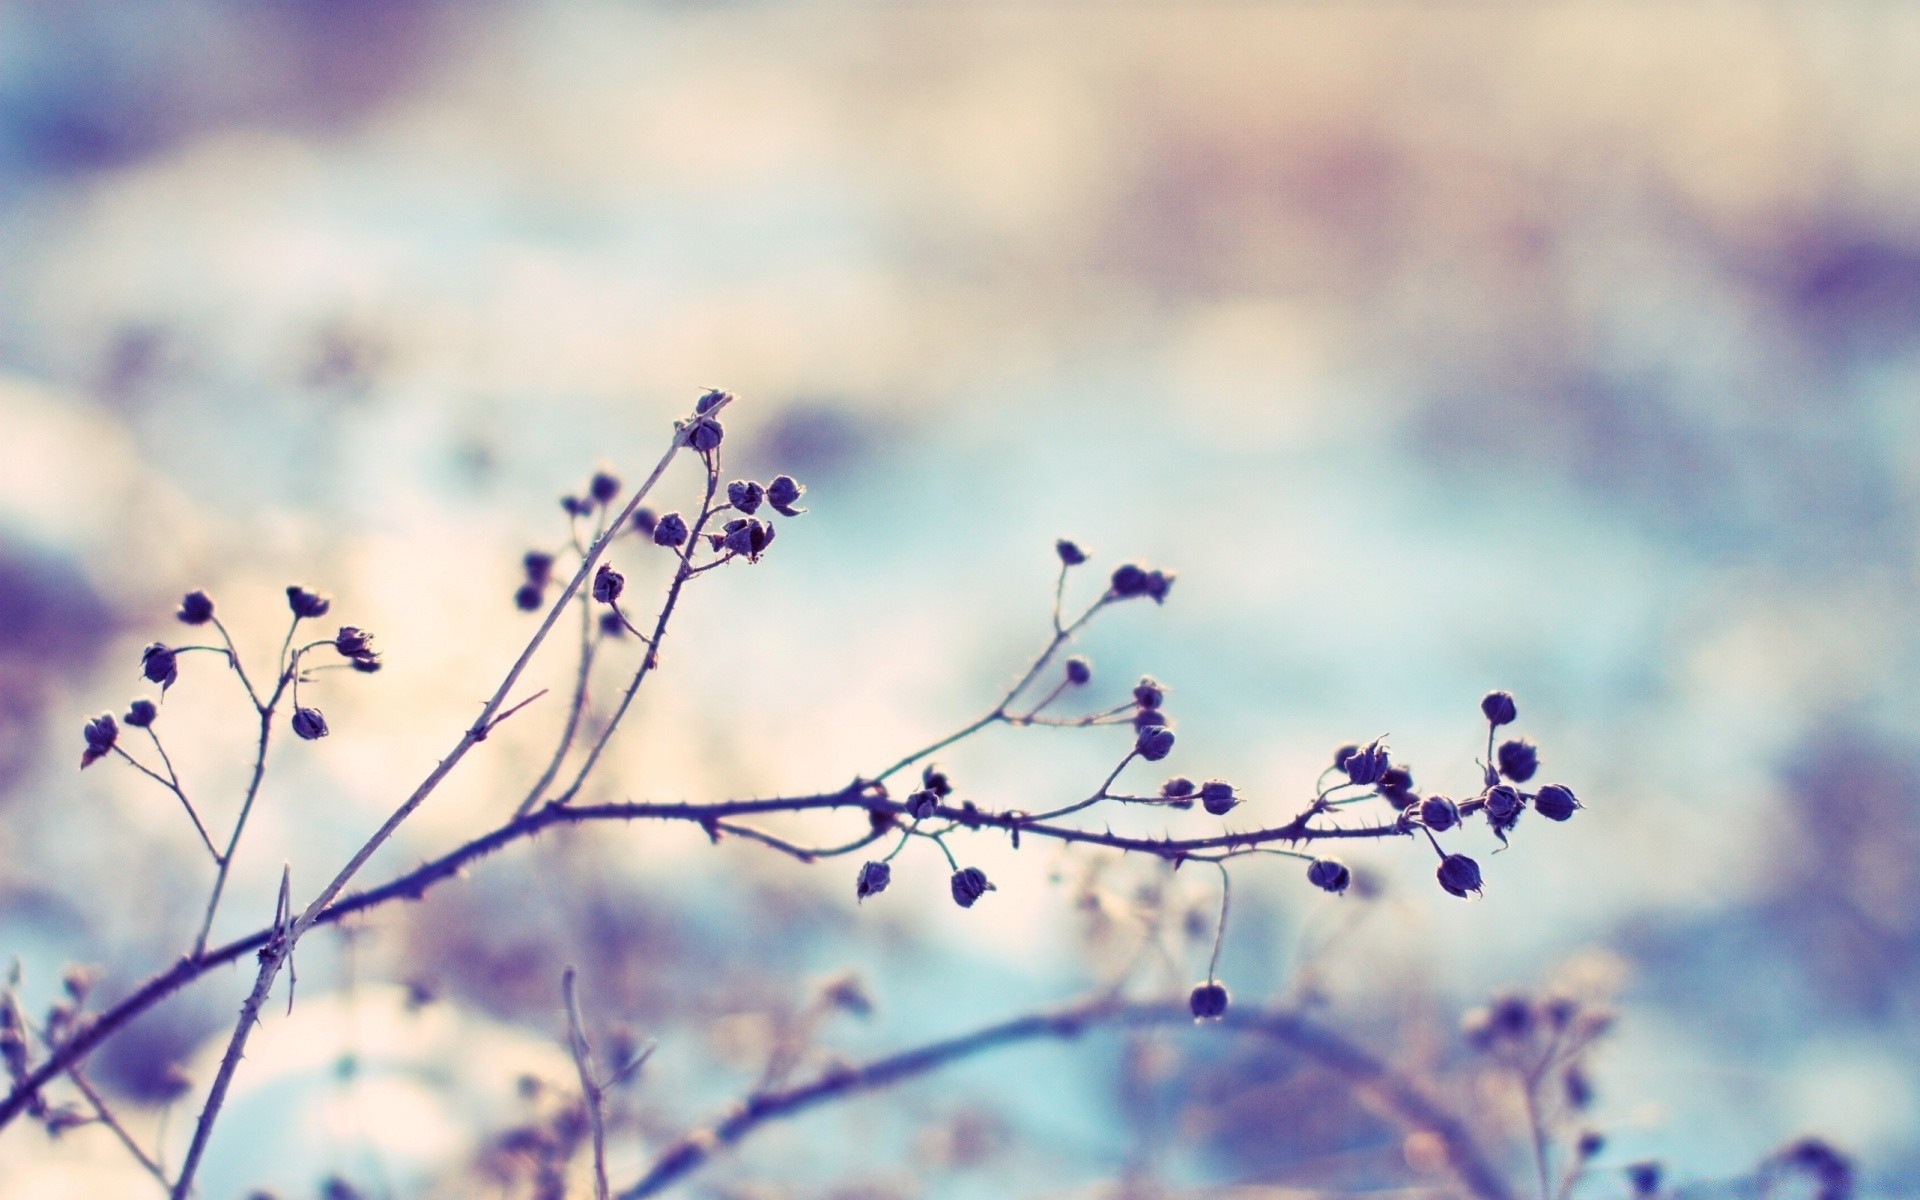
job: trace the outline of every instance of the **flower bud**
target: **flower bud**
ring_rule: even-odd
[[[727,491],[730,505],[745,515],[751,516],[760,506],[765,496],[765,489],[756,481],[734,481],[728,484]]]
[[[544,601],[544,591],[539,585],[529,582],[521,586],[514,592],[514,605],[521,611],[534,611],[540,608]]]
[[[1161,726],[1155,725],[1138,730],[1135,748],[1140,757],[1148,761],[1160,761],[1169,755],[1175,743],[1175,736],[1171,730]]]
[[[1537,747],[1532,741],[1524,739],[1511,739],[1501,743],[1496,752],[1496,761],[1499,771],[1514,783],[1524,783],[1531,779],[1537,771],[1538,761]]]
[[[83,769],[112,751],[117,740],[118,726],[112,714],[103,714],[86,723],[82,730],[86,747],[79,766]]]
[[[1560,784],[1549,784],[1542,787],[1534,799],[1534,808],[1542,816],[1557,822],[1563,822],[1571,818],[1574,811],[1582,806],[1570,789]]]
[[[1092,675],[1092,670],[1090,662],[1086,657],[1076,656],[1066,660],[1064,666],[1066,679],[1071,684],[1077,686],[1083,686],[1090,682]]]
[[[155,642],[149,645],[142,653],[141,674],[148,681],[159,684],[164,690],[178,679],[177,654],[164,644]]]
[[[670,512],[659,518],[652,535],[653,541],[658,545],[675,548],[681,546],[688,540],[689,530],[683,518],[676,512]]]
[[[1137,707],[1144,709],[1157,709],[1164,700],[1164,687],[1151,677],[1144,675],[1133,690],[1134,701]]]
[[[1488,693],[1481,702],[1481,709],[1486,719],[1495,727],[1513,723],[1517,717],[1517,707],[1514,697],[1508,692],[1497,690]]]
[[[1209,780],[1201,785],[1199,794],[1202,805],[1208,813],[1217,816],[1223,816],[1238,804],[1232,784],[1221,780]]]
[[[621,481],[615,476],[603,470],[592,475],[589,486],[589,494],[595,502],[604,505],[612,501],[621,491]]]
[[[1313,861],[1309,866],[1307,874],[1309,882],[1322,890],[1336,894],[1343,893],[1351,883],[1351,873],[1344,863],[1332,858],[1323,858]]]
[[[1430,830],[1437,832],[1443,832],[1459,824],[1460,816],[1457,804],[1451,799],[1443,795],[1433,795],[1426,798],[1420,805],[1420,815],[1422,823]]]
[[[724,428],[717,418],[702,415],[696,418],[686,430],[686,440],[688,445],[696,451],[705,454],[716,450],[720,445],[724,436]]]
[[[1214,982],[1207,982],[1195,986],[1190,993],[1189,1006],[1195,1021],[1216,1020],[1222,1017],[1229,1005],[1229,995],[1224,985]]]
[[[297,707],[294,712],[291,723],[295,734],[305,740],[316,740],[326,737],[329,731],[326,721],[319,710],[308,707]]]
[[[1464,855],[1450,854],[1443,858],[1437,870],[1437,878],[1442,887],[1451,894],[1464,899],[1470,892],[1476,893],[1481,890],[1481,873],[1476,861]]]
[[[591,588],[592,597],[596,602],[610,605],[616,602],[624,590],[624,577],[609,564],[603,563],[598,566],[592,581]]]
[[[887,863],[878,861],[867,861],[861,868],[857,876],[856,891],[856,900],[863,900],[869,896],[878,894],[886,889],[890,881],[890,867]]]
[[[183,623],[196,626],[209,622],[214,614],[213,602],[206,592],[199,590],[188,592],[183,598],[176,617]]]
[[[285,589],[290,609],[297,619],[314,619],[325,615],[330,610],[330,600],[316,593],[308,591],[299,585],[292,585]]]
[[[789,475],[782,474],[777,476],[766,486],[766,500],[776,512],[788,517],[796,517],[807,510],[796,507],[800,498],[804,495],[806,488],[798,483]]]
[[[132,701],[123,719],[127,726],[137,728],[146,728],[151,726],[157,717],[157,707],[149,700],[143,698]]]
[[[958,905],[964,908],[969,908],[988,891],[996,890],[979,868],[969,867],[955,872],[951,878],[950,885],[953,898]]]
[[[1056,552],[1064,566],[1070,567],[1080,565],[1087,561],[1087,555],[1078,545],[1069,539],[1062,538],[1056,541]]]

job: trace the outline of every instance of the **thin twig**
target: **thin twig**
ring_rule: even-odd
[[[576,969],[569,964],[562,974],[562,990],[568,1025],[568,1045],[576,1066],[590,1123],[596,1200],[609,1200],[610,1192],[606,1170],[603,1089],[595,1078],[591,1047],[585,1033],[576,991]]]

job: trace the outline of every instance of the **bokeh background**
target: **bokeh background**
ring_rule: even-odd
[[[1871,1191],[1906,1195],[1920,1153],[1920,730],[1915,553],[1920,547],[1920,11],[1894,4],[763,4],[196,1],[0,4],[0,946],[41,1008],[68,962],[97,964],[108,999],[172,960],[193,933],[210,873],[172,799],[124,770],[73,771],[82,719],[140,694],[134,665],[187,588],[206,587],[256,656],[278,644],[287,582],[308,581],[380,638],[388,669],[323,685],[331,739],[282,743],[218,931],[233,936],[268,919],[283,860],[308,896],[453,741],[528,632],[510,601],[521,551],[565,536],[557,501],[600,465],[637,479],[702,387],[730,388],[729,474],[798,474],[812,505],[764,562],[704,577],[595,795],[673,800],[837,786],[984,710],[1044,636],[1056,535],[1179,572],[1170,603],[1115,611],[1085,641],[1106,704],[1148,670],[1172,687],[1180,772],[1235,780],[1272,820],[1293,812],[1337,744],[1387,733],[1424,788],[1472,789],[1482,691],[1511,687],[1546,765],[1589,803],[1569,825],[1460,835],[1490,880],[1477,904],[1442,895],[1419,848],[1392,842],[1348,853],[1369,894],[1323,897],[1284,859],[1239,867],[1222,973],[1240,1001],[1292,1000],[1453,1094],[1525,1181],[1507,1097],[1472,1080],[1455,1022],[1489,991],[1573,976],[1617,1002],[1619,1025],[1593,1062],[1607,1167],[1656,1156],[1689,1186],[1718,1187],[1790,1137],[1814,1132],[1858,1154]],[[1073,996],[1122,957],[1144,910],[1211,913],[1217,880],[984,838],[963,845],[1001,890],[961,913],[930,846],[908,851],[889,894],[856,908],[850,861],[804,867],[754,847],[643,827],[582,829],[509,851],[423,902],[302,943],[293,1015],[276,999],[215,1140],[204,1194],[528,1195],[531,1159],[497,1144],[566,1099],[557,977],[575,962],[602,1038],[619,1022],[661,1046],[624,1105],[615,1175],[752,1085],[767,1057],[850,971],[874,1009],[824,1020],[819,1045],[857,1058]],[[1270,1187],[1423,1187],[1398,1138],[1295,1060],[1181,1036],[1021,1050],[773,1131],[708,1172],[695,1194],[744,1196],[1271,1195]],[[251,973],[219,973],[143,1020],[93,1065],[134,1126],[179,1150],[200,1091],[168,1105],[176,1064],[202,1088]],[[944,756],[966,796],[1034,810],[1085,795],[1125,746],[1124,733],[1000,731]],[[473,760],[369,870],[381,879],[498,821],[519,799],[559,714],[536,706]],[[245,702],[204,656],[168,697],[160,728],[211,820],[230,821],[248,742]],[[151,1187],[98,1128],[50,1139],[25,1121],[0,1134],[0,1193],[29,1197],[136,1195]],[[1174,935],[1142,983],[1172,989],[1204,973],[1206,939]],[[666,568],[633,547],[614,558],[648,592]],[[782,826],[831,842],[853,817]]]

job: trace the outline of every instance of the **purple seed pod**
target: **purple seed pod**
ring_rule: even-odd
[[[1125,599],[1147,594],[1151,583],[1147,569],[1136,563],[1126,563],[1115,569],[1110,580],[1110,593],[1116,597]]]
[[[905,803],[908,814],[917,820],[924,820],[930,818],[937,812],[940,802],[940,797],[932,791],[923,789],[910,794]]]
[[[157,708],[152,701],[143,698],[132,701],[123,719],[126,726],[137,728],[149,728],[157,717]]]
[[[141,675],[149,681],[160,685],[163,691],[174,683],[178,676],[177,657],[175,651],[163,644],[155,642],[146,647],[142,654],[141,665]]]
[[[1160,790],[1161,796],[1169,798],[1182,798],[1194,795],[1197,787],[1193,781],[1185,777],[1173,777],[1163,783]]]
[[[890,882],[891,871],[888,863],[877,861],[866,861],[859,871],[856,884],[856,899],[861,900],[884,891]]]
[[[1542,816],[1557,822],[1565,822],[1582,806],[1570,789],[1561,784],[1549,784],[1542,787],[1534,799],[1534,808]]]
[[[1173,731],[1165,727],[1155,725],[1138,730],[1136,740],[1135,748],[1140,757],[1148,761],[1160,761],[1169,755],[1176,741]]]
[[[319,710],[308,707],[297,707],[293,714],[291,723],[294,733],[304,740],[316,740],[326,737],[330,731],[324,718]]]
[[[651,539],[659,520],[650,508],[642,507],[635,511],[632,518],[632,528],[643,538]]]
[[[988,891],[996,890],[979,868],[969,867],[956,871],[951,878],[950,885],[953,898],[957,904],[963,908],[969,908]]]
[[[1624,1168],[1633,1197],[1637,1200],[1655,1196],[1660,1190],[1664,1172],[1661,1163],[1649,1160],[1631,1164]]]
[[[788,475],[777,475],[766,487],[766,500],[774,510],[787,517],[796,517],[807,510],[796,507],[799,500],[807,489]]]
[[[1143,676],[1132,692],[1137,707],[1144,709],[1157,709],[1164,700],[1165,688],[1150,676]]]
[[[326,615],[330,608],[330,599],[310,591],[298,585],[290,585],[286,590],[289,606],[295,617],[301,619],[315,619]]]
[[[594,505],[590,500],[572,495],[561,497],[560,503],[563,509],[570,517],[579,518],[591,516]]]
[[[711,453],[719,447],[724,437],[724,428],[717,418],[703,415],[696,418],[687,428],[685,437],[688,445],[695,450],[703,454]]]
[[[1224,985],[1214,982],[1207,982],[1195,986],[1190,993],[1189,1006],[1195,1021],[1217,1020],[1223,1016],[1229,1005],[1229,994]]]
[[[1421,821],[1429,829],[1436,832],[1443,832],[1452,828],[1459,824],[1460,816],[1457,804],[1451,799],[1443,795],[1433,795],[1425,799],[1420,806]]]
[[[1538,767],[1537,746],[1529,739],[1512,739],[1503,742],[1498,746],[1495,757],[1499,772],[1515,783],[1525,783],[1535,775]]]
[[[1348,755],[1343,764],[1350,781],[1354,784],[1365,786],[1377,784],[1384,778],[1391,766],[1389,753],[1381,739],[1376,739]]]
[[[598,566],[592,581],[591,592],[593,600],[599,603],[611,605],[617,601],[624,589],[624,577],[609,564],[603,563]]]
[[[600,471],[592,476],[589,486],[589,494],[594,501],[602,505],[609,504],[621,491],[621,481],[611,473]]]
[[[1086,657],[1076,656],[1066,660],[1064,666],[1066,679],[1071,684],[1077,686],[1083,686],[1089,683],[1092,677],[1092,670],[1090,662]]]
[[[1312,885],[1330,893],[1339,894],[1344,892],[1351,883],[1351,873],[1344,863],[1332,858],[1321,858],[1310,863],[1307,873],[1308,879]]]
[[[1488,693],[1481,702],[1481,711],[1490,724],[1496,727],[1512,723],[1517,719],[1517,706],[1514,698],[1509,692],[1497,690]]]
[[[1452,895],[1464,898],[1470,893],[1479,893],[1482,885],[1480,870],[1476,861],[1464,855],[1450,854],[1443,858],[1437,870],[1437,877],[1441,886]]]
[[[942,798],[950,795],[953,789],[949,777],[938,768],[936,764],[929,763],[922,769],[922,787]]]
[[[344,657],[357,658],[372,654],[371,635],[355,627],[347,626],[340,628],[333,642],[336,651]]]
[[[599,622],[599,628],[602,635],[611,638],[623,638],[626,633],[626,624],[617,612],[609,611],[601,615]]]
[[[1143,593],[1149,596],[1158,604],[1163,604],[1175,579],[1174,574],[1153,569],[1148,574],[1146,587]]]
[[[118,726],[112,714],[103,714],[85,723],[83,735],[86,747],[79,766],[83,769],[112,751],[117,740]]]
[[[731,402],[736,398],[733,394],[717,389],[711,389],[697,399],[695,411],[696,415],[703,415],[717,407]]]
[[[534,550],[526,553],[523,557],[523,568],[528,582],[542,586],[548,582],[554,562],[554,556],[542,551]]]
[[[743,514],[751,516],[760,507],[765,495],[765,489],[756,481],[734,481],[728,484],[727,491],[730,504]]]
[[[1232,784],[1218,779],[1206,781],[1200,788],[1199,795],[1203,808],[1211,815],[1224,816],[1239,803]]]
[[[183,623],[196,626],[207,623],[214,615],[214,603],[205,591],[195,590],[184,595],[176,617]]]
[[[1131,722],[1138,731],[1153,726],[1170,726],[1170,722],[1163,712],[1155,708],[1144,708],[1138,710]]]
[[[1086,562],[1088,557],[1084,550],[1074,542],[1068,539],[1062,538],[1056,541],[1056,552],[1063,565],[1069,567],[1080,565]]]
[[[658,545],[674,548],[680,547],[688,540],[689,530],[684,520],[678,512],[670,512],[659,518],[652,534],[653,541]]]
[[[1510,823],[1522,810],[1524,803],[1519,793],[1512,787],[1505,785],[1496,785],[1485,792],[1485,807],[1490,820],[1498,824]]]
[[[1335,769],[1345,770],[1347,759],[1361,748],[1356,744],[1348,743],[1337,748],[1333,757],[1333,765]]]
[[[514,592],[514,605],[521,611],[534,611],[540,608],[544,601],[544,591],[540,585],[530,582],[522,585]]]

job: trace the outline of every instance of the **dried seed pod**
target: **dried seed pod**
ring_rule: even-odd
[[[1190,993],[1189,1007],[1195,1021],[1216,1020],[1223,1016],[1229,1005],[1229,995],[1225,986],[1217,982],[1210,981],[1195,986]]]
[[[951,878],[950,885],[953,898],[957,904],[964,908],[969,908],[988,891],[996,890],[979,868],[969,867],[956,871]]]
[[[330,732],[324,717],[319,710],[309,707],[297,707],[294,712],[291,723],[295,734],[305,740],[316,740],[326,737]]]
[[[890,882],[891,870],[887,863],[879,861],[867,861],[861,868],[858,874],[856,884],[856,899],[861,900],[884,891]]]
[[[1343,893],[1351,883],[1351,871],[1337,859],[1323,858],[1316,860],[1309,865],[1307,874],[1310,883],[1325,891],[1336,894]]]

